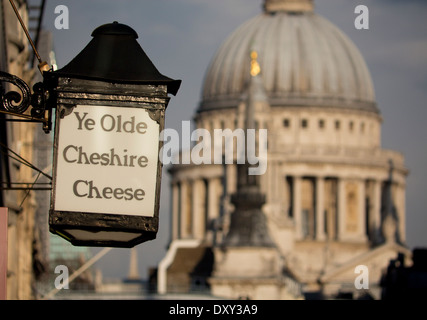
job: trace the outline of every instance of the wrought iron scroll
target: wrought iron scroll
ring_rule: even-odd
[[[27,121],[38,122],[42,122],[44,131],[47,133],[51,130],[51,108],[48,107],[49,92],[41,82],[34,84],[33,89],[34,93],[32,95],[30,88],[23,80],[18,77],[2,71],[0,71],[0,82],[8,82],[16,86],[22,92],[13,91],[5,92],[0,92],[1,98],[0,112],[16,116],[27,119]],[[32,108],[30,114],[25,113],[31,105]]]
[[[0,80],[5,81],[11,83],[17,87],[21,90],[22,95],[15,91],[10,91],[1,96],[2,107],[8,112],[22,114],[27,110],[31,103],[31,92],[29,86],[21,79],[13,75],[0,71]]]

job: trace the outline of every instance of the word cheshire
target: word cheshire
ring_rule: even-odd
[[[84,151],[82,146],[69,145],[63,149],[63,156],[64,160],[68,163],[72,163],[89,165],[114,166],[134,167],[137,166],[143,168],[147,167],[148,159],[146,156],[140,155],[127,155],[128,150],[124,149],[122,155],[117,154],[115,149],[111,148],[108,153],[88,153]]]
[[[217,315],[254,315],[258,313],[258,309],[257,305],[253,304],[245,304],[247,305],[239,304],[233,304],[235,305],[229,304],[225,305],[215,304],[213,305],[213,309],[207,309],[203,307],[184,306],[177,304],[174,306],[170,307],[169,312],[170,315],[193,315],[197,317],[197,318],[201,317],[203,312],[212,314]]]

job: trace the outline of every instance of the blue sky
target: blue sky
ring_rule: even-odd
[[[402,152],[406,158],[406,164],[410,172],[407,181],[407,242],[409,247],[420,246],[427,247],[427,168],[427,89],[427,2],[420,0],[315,0],[316,12],[330,20],[352,39],[365,58],[373,79],[378,105],[383,117],[382,136],[382,147]],[[98,26],[115,21],[129,25],[139,33],[138,41],[161,73],[172,78],[184,80],[177,97],[172,97],[166,115],[166,127],[179,129],[183,120],[190,120],[199,103],[201,89],[205,72],[215,52],[228,35],[244,22],[261,12],[262,0],[123,0],[119,1],[107,0],[47,0],[43,26],[53,32],[58,66],[62,67],[78,54],[91,39],[90,33]],[[162,198],[158,239],[138,246],[140,275],[146,277],[148,268],[156,265],[164,255],[169,237],[169,180],[166,173],[162,181]],[[128,269],[129,249],[115,249],[96,264],[106,277],[125,277]],[[354,26],[354,8],[360,4],[368,6],[370,15],[370,30],[357,30]],[[54,28],[55,15],[54,10],[57,5],[66,5],[69,10],[69,30],[58,30]]]

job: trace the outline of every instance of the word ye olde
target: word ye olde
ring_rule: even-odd
[[[132,133],[136,132],[140,134],[146,134],[147,124],[144,122],[139,122],[135,125],[135,116],[132,116],[129,121],[122,121],[122,116],[120,115],[114,117],[110,114],[106,114],[101,117],[100,124],[101,128],[106,132],[110,132],[114,131],[119,133],[121,132]],[[78,120],[78,130],[82,130],[83,128],[90,131],[93,130],[96,123],[94,119],[90,118],[86,119],[88,114],[87,112],[81,117],[78,111],[74,113],[74,114]]]

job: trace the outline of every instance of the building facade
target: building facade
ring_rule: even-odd
[[[7,299],[14,300],[36,299],[42,297],[54,286],[55,268],[58,264],[66,264],[72,272],[81,266],[91,255],[89,248],[74,248],[67,242],[49,233],[48,224],[48,215],[50,203],[50,197],[52,162],[53,133],[46,134],[42,129],[42,125],[34,122],[15,122],[20,119],[0,112],[0,141],[1,145],[0,168],[0,206],[8,208],[7,290]],[[37,62],[31,63],[34,57],[27,38],[9,1],[0,1],[0,70],[21,78],[32,88],[35,83],[44,81],[37,68]],[[38,51],[41,56],[50,66],[55,67],[52,35],[41,28],[44,5],[44,1],[32,1],[14,0],[15,5],[34,42],[37,42]],[[0,84],[0,89],[6,92],[19,90],[11,84],[5,82]],[[76,282],[89,282],[81,277]]]
[[[0,137],[2,145],[1,164],[1,207],[8,207],[8,258],[7,287],[7,299],[30,299],[34,298],[33,286],[37,275],[43,272],[42,265],[37,258],[36,248],[40,245],[35,220],[36,204],[34,194],[28,187],[33,181],[37,173],[19,159],[24,159],[31,162],[33,158],[34,131],[38,129],[36,123],[9,122],[10,116],[0,115],[1,131]],[[32,55],[28,47],[28,41],[9,2],[1,0],[1,27],[1,70],[14,75],[24,80],[27,84],[32,84],[35,72],[29,65]],[[28,23],[29,11],[27,1],[15,1],[16,6],[25,23]],[[5,91],[15,90],[12,86],[7,85],[1,89]],[[15,157],[11,152],[15,152]]]
[[[379,299],[379,280],[389,261],[399,253],[409,256],[410,252],[405,245],[405,194],[407,170],[402,153],[381,148],[381,113],[376,103],[373,83],[364,59],[352,41],[330,22],[314,12],[314,3],[309,0],[264,0],[262,12],[239,27],[220,46],[205,74],[200,104],[194,116],[195,127],[207,129],[213,137],[215,129],[236,129],[244,127],[244,115],[251,102],[256,129],[268,129],[267,171],[259,177],[260,190],[266,197],[262,208],[266,221],[267,231],[274,244],[274,249],[251,245],[235,247],[227,245],[226,236],[234,231],[231,223],[235,208],[231,200],[237,185],[237,164],[177,164],[170,167],[172,195],[171,240],[168,251],[158,268],[158,292],[163,293],[205,289],[215,296],[226,298],[287,299],[307,297],[312,294],[328,298],[349,292],[355,297],[362,293],[354,286],[357,265],[366,265],[369,271],[370,295]],[[260,73],[255,77],[251,75],[251,52],[256,52]]]

